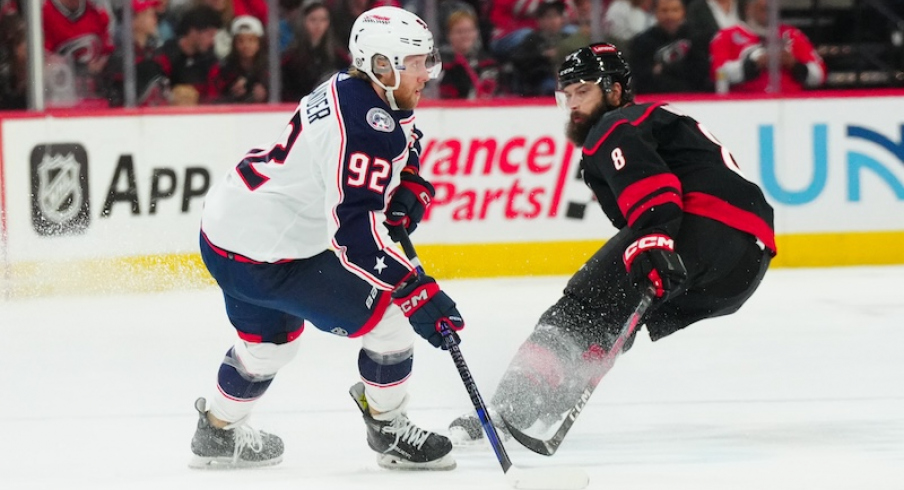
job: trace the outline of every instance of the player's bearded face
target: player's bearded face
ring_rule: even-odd
[[[427,82],[430,78],[425,62],[427,56],[419,55],[417,56],[408,56],[405,60],[405,69],[398,71],[401,77],[399,86],[393,93],[397,106],[401,109],[413,110],[417,106],[423,91]]]
[[[557,102],[563,107],[567,108],[569,112],[569,119],[566,129],[566,135],[576,146],[582,146],[590,130],[607,109],[603,92],[597,83],[589,82],[581,82],[566,86],[557,95]]]
[[[572,109],[566,129],[566,137],[573,143],[578,146],[582,146],[594,124],[600,119],[607,109],[604,99],[599,99],[589,112],[584,112],[580,109]]]
[[[592,110],[588,114],[573,110],[568,120],[568,125],[565,129],[565,134],[571,142],[578,146],[582,146],[590,133],[590,129],[606,112],[606,105],[601,99]]]
[[[608,111],[617,107],[617,105],[612,105],[599,85],[595,83],[583,82],[566,87],[563,94],[565,103],[569,110],[568,123],[565,129],[565,134],[571,142],[578,146],[582,146],[594,124]]]
[[[425,82],[409,79],[413,77],[407,77],[403,73],[400,85],[393,93],[397,104],[400,109],[411,110],[417,107],[423,90],[425,86]]]

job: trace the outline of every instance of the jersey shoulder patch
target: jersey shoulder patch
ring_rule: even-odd
[[[390,133],[394,131],[396,127],[395,119],[384,109],[377,107],[373,107],[367,111],[365,118],[368,124],[374,129],[381,132]]]

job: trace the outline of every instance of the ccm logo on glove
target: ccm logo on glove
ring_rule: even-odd
[[[433,295],[440,291],[439,285],[434,282],[430,283],[426,283],[414,291],[407,297],[397,302],[398,305],[405,315],[407,317],[411,316],[412,313],[418,309],[424,304],[428,302]]]
[[[629,278],[634,285],[641,290],[653,289],[657,298],[665,299],[672,294],[680,290],[687,277],[687,271],[679,254],[674,251],[675,245],[673,239],[667,235],[659,233],[655,233],[641,237],[626,247],[623,257]]]
[[[635,257],[639,254],[650,249],[665,249],[670,251],[674,251],[674,240],[669,236],[662,234],[653,234],[642,237],[628,246],[625,251],[623,258],[627,271],[631,271],[631,265]]]
[[[436,347],[446,347],[442,333],[444,324],[451,330],[450,339],[452,344],[456,345],[461,341],[456,332],[465,326],[464,321],[458,311],[454,302],[446,293],[442,291],[433,278],[425,275],[417,275],[406,280],[392,292],[392,300],[402,311],[409,321],[416,332]]]

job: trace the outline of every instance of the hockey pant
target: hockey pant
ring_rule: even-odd
[[[200,239],[201,254],[205,264],[223,291],[227,314],[240,338],[225,356],[218,374],[217,392],[210,402],[211,412],[221,420],[237,422],[247,417],[256,401],[268,388],[279,369],[286,365],[296,354],[298,339],[305,323],[337,335],[360,338],[362,342],[358,365],[370,406],[379,411],[387,411],[403,406],[407,381],[410,377],[415,333],[399,309],[390,303],[389,291],[379,291],[344,268],[333,252],[327,251],[307,259],[275,264],[261,264],[214,246],[202,232]]]

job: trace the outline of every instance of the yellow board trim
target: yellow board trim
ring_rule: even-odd
[[[208,287],[214,284],[196,253],[73,261],[16,263],[6,265],[0,289],[5,297],[27,297],[60,294],[98,294],[164,291]],[[571,275],[603,244],[604,240],[578,241],[437,245],[426,244],[417,246],[419,255],[427,271],[438,279],[526,276]],[[771,267],[821,267],[904,264],[904,231],[785,235],[777,237],[778,254]]]

